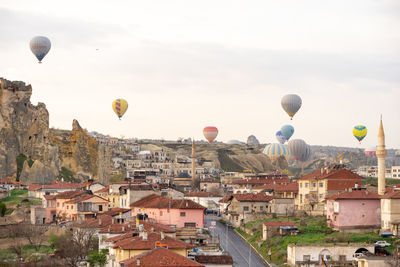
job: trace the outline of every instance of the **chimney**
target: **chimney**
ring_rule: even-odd
[[[349,188],[348,191],[351,192],[352,192],[352,188]]]
[[[324,169],[322,167],[321,170],[321,176],[324,172]]]
[[[368,191],[364,191],[366,192],[366,195],[368,195]]]
[[[186,202],[186,207],[188,207],[188,202],[186,200],[185,204]]]
[[[114,224],[114,218],[112,218],[112,224]]]
[[[101,218],[99,218],[99,225],[101,225]]]
[[[125,232],[125,226],[122,226],[122,232]]]
[[[108,232],[111,232],[111,226],[109,224],[108,228]]]
[[[136,266],[140,266],[141,264],[140,259],[137,259],[136,264]]]
[[[151,232],[154,232],[154,227],[151,227]]]
[[[161,240],[165,240],[165,234],[162,230],[160,233],[161,237]]]
[[[147,241],[148,239],[148,233],[145,231],[141,232],[144,233],[142,235],[142,239],[143,241]]]

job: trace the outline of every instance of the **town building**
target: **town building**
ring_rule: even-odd
[[[222,196],[218,194],[209,192],[200,191],[196,192],[186,193],[183,198],[191,200],[207,208],[208,210],[219,211],[219,200],[221,200]]]
[[[267,239],[277,235],[282,235],[280,236],[287,235],[295,235],[298,233],[298,229],[295,223],[293,222],[272,221],[268,221],[270,222],[264,222],[263,225],[263,240],[267,240]]]
[[[215,193],[220,191],[221,185],[220,181],[213,178],[207,178],[200,181],[200,189],[203,191],[209,192],[213,192]]]
[[[177,200],[179,199],[172,199],[153,194],[131,204],[132,212],[132,216],[136,216],[139,215],[153,220],[158,223],[164,224],[180,228],[183,227],[204,228],[204,213],[206,208],[193,201],[185,199]]]
[[[380,228],[381,220],[381,209],[380,196],[376,193],[369,192],[364,189],[355,188],[353,190],[328,197],[326,205],[327,207],[327,226],[337,230],[349,232],[369,232]]]
[[[395,189],[391,192],[387,193],[381,197],[381,231],[390,231],[395,235],[399,235],[400,225],[400,190]]]

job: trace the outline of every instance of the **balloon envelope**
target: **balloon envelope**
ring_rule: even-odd
[[[128,107],[128,102],[125,100],[121,98],[114,100],[112,104],[112,107],[117,116],[120,118],[124,115]]]
[[[374,157],[376,156],[376,152],[377,148],[374,146],[375,147],[370,147],[366,149],[365,150],[365,155],[367,156]]]
[[[203,133],[205,137],[208,141],[210,143],[212,143],[214,141],[218,134],[218,129],[216,127],[212,126],[208,126],[203,129]]]
[[[282,107],[285,111],[291,118],[292,119],[293,117],[297,112],[300,108],[302,104],[302,100],[301,99],[298,95],[294,94],[287,94],[289,95],[285,95],[281,100],[281,103]]]
[[[30,42],[30,48],[32,52],[36,57],[39,61],[40,64],[41,62],[41,61],[46,55],[49,51],[51,47],[51,43],[49,39],[47,37],[43,36],[37,36],[33,38],[32,38]]]
[[[287,141],[285,137],[283,136],[281,131],[279,131],[276,133],[276,137],[279,143],[283,144]]]
[[[292,155],[294,156],[296,160],[305,161],[307,161],[310,156],[311,152],[310,148],[306,143],[304,140],[298,139],[293,139],[295,140],[291,140],[288,142],[288,146],[291,154]]]
[[[293,134],[294,133],[294,129],[293,126],[289,125],[284,125],[283,127],[282,125],[281,132],[283,136],[284,136],[286,140],[289,140]]]
[[[356,139],[360,142],[364,139],[367,134],[367,130],[366,126],[362,125],[356,125],[358,126],[354,126],[353,130],[353,134]]]
[[[278,143],[273,143],[268,145],[264,148],[263,153],[269,157],[271,159],[275,159],[281,156],[286,156],[290,155],[290,151],[287,145],[285,145]]]

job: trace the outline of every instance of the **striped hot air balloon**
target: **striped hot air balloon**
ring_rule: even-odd
[[[212,143],[216,138],[218,134],[218,129],[216,127],[212,126],[208,126],[203,129],[203,130],[204,137],[209,141],[207,142]]]
[[[287,94],[289,95],[285,95],[281,100],[281,103],[282,107],[285,111],[290,117],[292,120],[293,118],[293,117],[297,112],[300,108],[302,104],[302,100],[301,99],[298,95],[294,94]]]
[[[288,142],[288,146],[292,155],[296,158],[295,159],[303,162],[308,160],[311,154],[311,151],[309,146],[308,146],[304,140],[300,139],[293,139]]]
[[[375,146],[371,147],[370,147],[366,149],[365,150],[365,155],[369,157],[375,157],[376,155],[376,153],[377,147]]]
[[[128,102],[125,100],[121,98],[114,100],[112,104],[112,107],[114,111],[120,120],[125,113],[128,107]]]
[[[290,155],[290,151],[287,145],[282,144],[278,143],[271,143],[264,148],[263,153],[267,156],[272,160],[274,160],[280,157],[281,156],[286,156]]]
[[[30,42],[30,48],[32,52],[37,58],[39,61],[40,64],[42,60],[45,56],[46,56],[49,51],[51,47],[51,43],[49,39],[47,37],[43,36],[37,36],[33,38],[32,38]]]
[[[356,125],[358,126],[354,126],[353,130],[353,134],[356,139],[361,143],[361,142],[365,137],[367,134],[367,130],[366,126],[362,125]]]

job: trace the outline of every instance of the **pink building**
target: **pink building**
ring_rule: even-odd
[[[380,196],[376,193],[372,193],[365,190],[352,190],[354,191],[345,192],[328,197],[326,207],[327,205],[327,225],[332,228],[342,231],[365,231],[377,228],[380,228],[381,220],[381,213]]]
[[[167,225],[175,226],[179,228],[186,227],[204,228],[204,212],[206,208],[190,200],[185,199],[175,200],[153,194],[131,204],[132,212],[132,216],[138,215],[138,217],[143,216],[153,219],[155,222]]]

